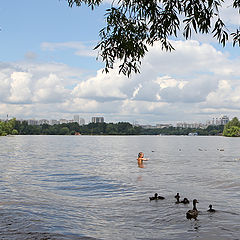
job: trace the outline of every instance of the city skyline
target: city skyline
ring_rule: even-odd
[[[142,62],[141,74],[134,74],[129,78],[118,74],[118,67],[106,74],[102,72],[104,64],[96,60],[97,52],[92,50],[98,41],[98,31],[105,25],[104,18],[105,9],[109,7],[110,0],[92,12],[87,6],[69,8],[66,1],[32,1],[26,0],[18,1],[14,0],[10,3],[4,1],[0,7],[1,16],[0,47],[1,54],[0,67],[0,118],[7,115],[19,118],[35,118],[39,119],[50,118],[69,118],[75,114],[80,113],[83,118],[88,119],[95,115],[101,114],[110,122],[124,121],[131,122],[137,121],[142,124],[171,123],[194,121],[204,122],[216,116],[227,115],[231,118],[240,115],[240,72],[239,68],[240,58],[238,53],[239,47],[231,47],[231,41],[223,48],[209,36],[205,35],[193,36],[191,40],[186,41],[182,38],[174,39],[172,43],[176,50],[172,52],[164,52],[156,42],[150,49]],[[232,8],[227,8],[231,1],[226,1],[221,14],[228,24],[229,29],[239,23],[239,15],[234,13]]]
[[[148,124],[139,123],[138,121],[132,121],[134,122],[125,121],[130,123],[134,126],[140,126],[144,128],[160,128],[174,126],[174,127],[189,128],[205,128],[210,125],[224,125],[230,121],[231,120],[228,116],[225,115],[221,116],[215,117],[204,122],[188,121],[189,122],[183,121],[177,121],[177,122],[173,124],[168,122],[163,123],[157,122],[153,124],[148,123]],[[115,121],[117,122],[109,121],[105,121],[105,118],[102,116],[92,116],[91,119],[87,120],[81,117],[81,115],[73,115],[71,119],[62,118],[60,119],[45,119],[47,118],[41,119],[30,118],[26,119],[16,119],[19,121],[26,121],[31,125],[35,125],[48,124],[50,125],[68,123],[76,122],[80,125],[83,125],[91,123],[117,123],[122,121]],[[7,114],[6,118],[1,118],[1,115],[0,117],[0,121],[5,121],[10,119]]]

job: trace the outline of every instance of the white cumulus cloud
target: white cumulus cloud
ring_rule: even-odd
[[[233,58],[228,54],[218,50],[211,45],[206,43],[202,44],[197,41],[172,41],[176,51],[170,52],[163,52],[159,44],[154,44],[142,62],[141,74],[133,75],[129,78],[119,73],[117,67],[106,74],[100,69],[92,76],[83,75],[83,70],[60,63],[42,63],[32,62],[0,63],[0,79],[1,83],[0,94],[0,114],[4,115],[8,108],[18,116],[53,118],[70,116],[76,113],[92,116],[92,114],[99,114],[114,120],[118,119],[148,121],[152,122],[165,121],[178,121],[190,119],[205,119],[217,114],[237,113],[240,108],[240,76],[240,58]],[[57,51],[59,46],[51,46]],[[76,49],[78,47],[73,45],[71,47]]]
[[[107,74],[102,72],[102,70],[97,71],[97,75],[79,83],[73,90],[73,95],[82,98],[97,99],[100,101],[110,101],[119,99],[123,99],[127,98],[127,96],[122,90],[123,86],[124,88],[130,80],[123,76],[118,74],[119,73],[115,70],[109,72],[111,73]]]
[[[43,102],[47,103],[56,102],[61,102],[65,100],[66,100],[69,90],[66,89],[59,76],[57,76],[57,75],[52,73],[48,76],[38,79],[36,83],[34,88],[35,88],[34,94],[33,101],[38,102]]]
[[[11,75],[11,80],[10,87],[11,85],[10,92],[9,101],[15,103],[27,103],[31,102],[32,93],[30,87],[30,86],[32,75],[28,73],[24,72],[13,72]]]

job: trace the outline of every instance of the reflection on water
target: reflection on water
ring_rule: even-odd
[[[207,137],[121,136],[23,136],[14,137],[0,137],[0,233],[1,239],[130,239],[239,239],[240,233],[239,225],[240,217],[240,181],[239,177],[240,163],[239,138]],[[186,219],[186,212],[192,208],[192,203],[186,205],[180,204],[175,204],[175,196],[178,191],[182,197],[186,197],[192,200],[196,198],[200,202],[197,206],[200,211],[197,221]],[[137,163],[136,156],[142,150],[149,159],[141,166]],[[156,192],[165,197],[164,201],[149,201],[149,197]],[[206,212],[210,203],[218,211],[214,213]]]

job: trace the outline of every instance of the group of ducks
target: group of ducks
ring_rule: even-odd
[[[194,199],[193,202],[193,209],[189,210],[188,211],[186,214],[186,218],[189,219],[195,219],[195,221],[197,217],[199,212],[196,207],[197,202],[198,203],[197,199]],[[181,202],[180,200],[180,196],[178,192],[175,197],[178,200],[174,203],[178,204],[182,203],[185,204],[189,204],[189,200],[186,198],[184,198]],[[150,201],[155,200],[161,200],[166,199],[162,196],[159,196],[158,193],[155,193],[153,197],[149,197]],[[208,212],[215,212],[214,208],[213,210],[211,203],[209,206]]]

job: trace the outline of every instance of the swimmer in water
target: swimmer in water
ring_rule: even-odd
[[[138,166],[142,168],[145,167],[143,165],[143,161],[145,161],[150,160],[148,158],[144,158],[144,154],[145,153],[141,152],[138,154],[138,160],[137,158],[138,162]]]
[[[141,161],[145,161],[149,159],[145,158],[144,157],[144,153],[142,152],[141,151],[138,155],[138,159],[136,160]]]

